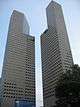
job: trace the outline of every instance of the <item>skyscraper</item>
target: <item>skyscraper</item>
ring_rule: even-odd
[[[52,107],[54,104],[55,100],[54,91],[56,83],[59,78],[59,76],[63,73],[61,72],[65,72],[65,71],[70,69],[70,66],[72,66],[73,62],[70,46],[65,24],[62,10],[61,5],[53,1],[52,0],[46,9],[47,16],[48,30],[47,28],[41,36],[41,47],[42,63],[42,70],[43,86],[43,93],[44,107]]]
[[[14,10],[11,16],[9,27],[8,35],[7,40],[5,53],[4,58],[2,74],[1,81],[1,107],[14,107],[15,101],[23,100],[27,100],[29,102],[33,102],[35,105],[35,39],[34,37],[29,35],[29,26],[27,21],[25,17],[22,13],[15,10]]]

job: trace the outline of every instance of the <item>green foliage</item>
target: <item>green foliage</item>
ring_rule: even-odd
[[[77,107],[75,106],[80,107],[80,67],[77,65],[73,65],[69,71],[65,71],[67,72],[63,74],[62,75],[59,80],[56,86],[55,91],[55,95],[57,99],[56,104],[57,105],[53,107]]]

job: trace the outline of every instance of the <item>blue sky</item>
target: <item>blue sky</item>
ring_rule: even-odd
[[[24,13],[25,14],[27,19],[30,26],[30,34],[36,37],[36,62],[36,78],[37,82],[36,83],[37,89],[36,94],[37,92],[37,107],[39,107],[39,105],[42,105],[42,93],[41,74],[41,61],[40,56],[41,58],[40,49],[40,38],[39,38],[42,32],[47,28],[46,13],[45,9],[47,5],[48,5],[51,0],[0,0],[0,75],[1,75],[3,60],[5,48],[7,36],[8,29],[10,17],[12,12],[14,9]],[[76,63],[80,65],[80,0],[54,0],[56,1],[62,5],[65,21],[68,33],[70,44],[74,61],[74,63]]]

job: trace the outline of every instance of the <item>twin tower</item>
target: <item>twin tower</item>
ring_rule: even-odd
[[[35,37],[29,35],[29,26],[24,15],[24,14],[14,10],[11,16],[9,27],[7,42],[5,52],[3,66],[1,81],[1,107],[16,107],[14,106],[19,107],[19,102],[23,101],[31,104],[34,106],[28,106],[31,107],[36,107],[35,86]],[[42,65],[42,69],[43,89],[43,95],[44,107],[52,107],[54,104],[55,100],[54,91],[56,83],[59,78],[60,75],[67,70],[71,68],[69,67],[72,66],[73,62],[72,56],[69,43],[68,37],[66,29],[63,15],[61,7],[59,4],[53,1],[51,1],[51,2],[46,9],[47,16],[48,30],[47,28],[41,36],[41,53]]]

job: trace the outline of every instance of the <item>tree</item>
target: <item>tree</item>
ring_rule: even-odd
[[[73,65],[70,70],[66,71],[66,73],[62,74],[62,75],[57,83],[56,87],[55,88],[55,95],[57,99],[56,104],[57,105],[53,107],[80,107],[80,67],[77,65]]]

